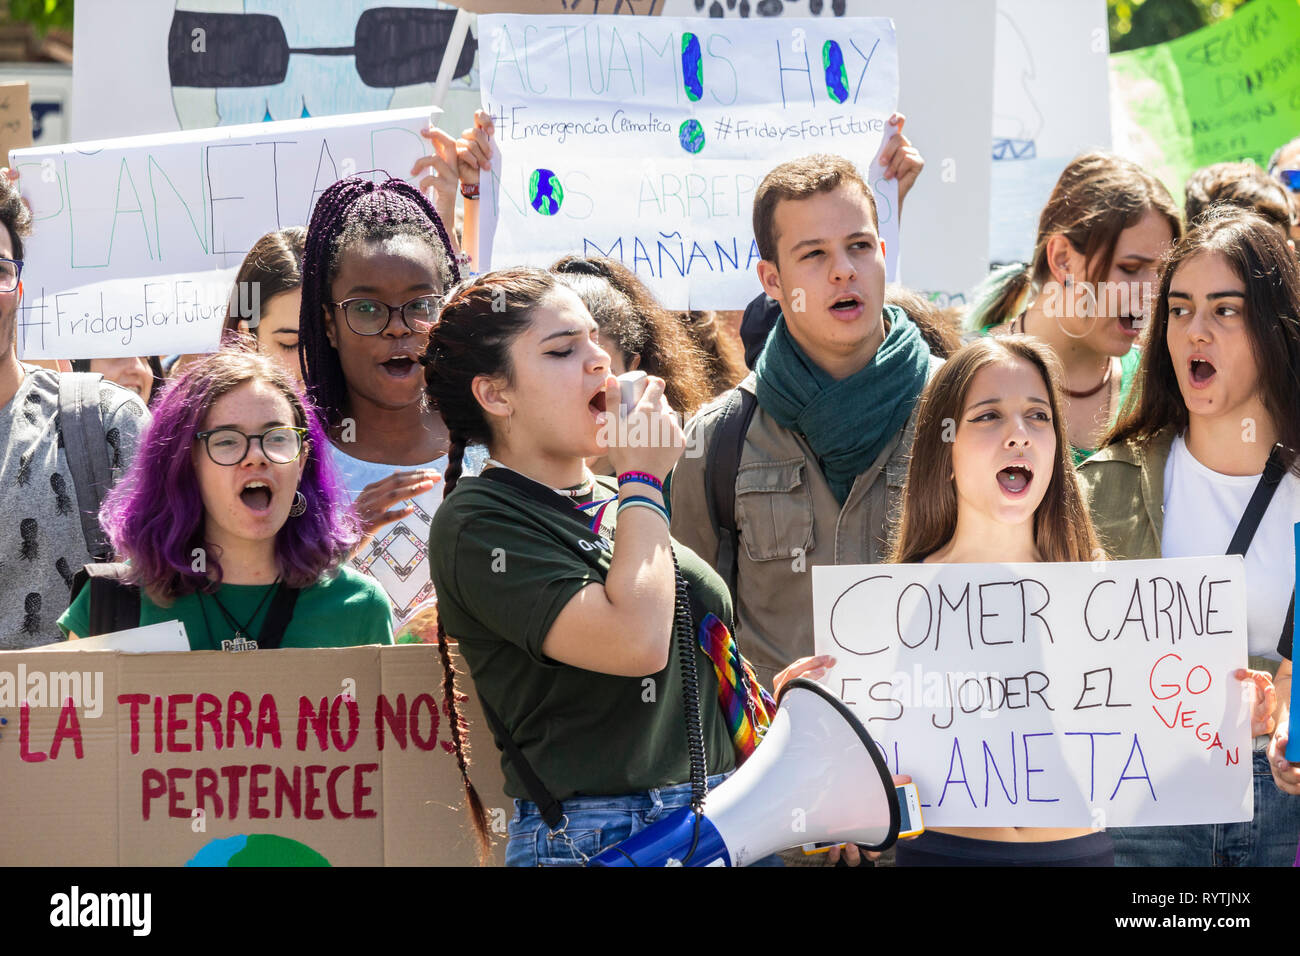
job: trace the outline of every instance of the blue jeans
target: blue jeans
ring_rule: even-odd
[[[628,795],[572,797],[561,802],[568,823],[564,828],[567,839],[552,832],[542,819],[535,802],[515,799],[515,814],[509,825],[505,860],[506,866],[579,866],[584,864],[583,855],[591,857],[659,821],[673,811],[690,805],[691,788],[689,782]],[[707,778],[710,791],[723,782],[727,775],[721,774]],[[782,865],[778,857],[769,857],[751,864],[758,866]]]
[[[1265,751],[1254,751],[1253,756],[1254,788],[1254,816],[1250,822],[1160,827],[1120,828],[1109,830],[1114,842],[1116,866],[1185,866],[1208,867],[1246,866],[1292,866],[1296,858],[1297,842],[1300,838],[1300,798],[1278,790],[1271,775]]]

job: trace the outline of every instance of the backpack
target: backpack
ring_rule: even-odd
[[[727,584],[738,616],[738,565],[739,533],[735,513],[736,481],[746,435],[757,407],[757,396],[737,386],[732,392],[719,417],[711,449],[706,461],[704,478],[706,505],[711,523],[718,540],[718,552],[715,569]]]
[[[112,484],[112,469],[99,400],[101,375],[97,373],[60,373],[58,387],[59,429],[62,435],[66,458],[72,478],[87,551],[98,561],[107,561],[111,556],[111,548],[97,518],[103,501]]]

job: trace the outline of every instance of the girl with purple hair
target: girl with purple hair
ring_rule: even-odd
[[[342,564],[361,534],[339,480],[322,451],[328,444],[319,420],[284,369],[259,353],[229,351],[214,353],[188,367],[161,395],[131,468],[105,501],[100,520],[117,554],[127,562],[118,585],[139,587],[139,626],[180,619],[195,650],[251,650],[260,647],[328,647],[393,642],[386,596],[375,583]],[[68,637],[92,636],[91,588],[83,588],[57,623]]]

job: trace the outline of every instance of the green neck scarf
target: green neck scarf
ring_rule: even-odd
[[[836,381],[805,354],[788,331],[784,315],[779,318],[756,364],[758,404],[783,427],[804,436],[810,445],[837,500],[843,505],[857,476],[870,467],[888,442],[904,427],[928,379],[930,352],[919,330],[900,307],[889,305],[883,311],[891,326],[870,364],[847,378]]]

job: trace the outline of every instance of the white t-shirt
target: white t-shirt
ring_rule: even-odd
[[[1208,469],[1189,452],[1182,435],[1174,439],[1164,472],[1164,514],[1161,552],[1163,557],[1182,557],[1224,554],[1261,476],[1227,476]],[[1249,654],[1278,660],[1277,646],[1295,583],[1295,551],[1294,526],[1300,519],[1300,480],[1288,470],[1274,494],[1245,555],[1248,646]]]
[[[352,567],[376,580],[388,595],[392,607],[395,630],[434,595],[429,568],[428,547],[432,516],[443,499],[444,490],[441,482],[428,491],[404,503],[415,508],[411,515],[380,529],[368,547],[351,560]],[[331,461],[340,473],[350,499],[355,500],[367,486],[398,471],[429,469],[444,475],[449,462],[446,456],[422,465],[390,465],[365,461],[351,457],[330,444]],[[487,453],[485,447],[476,445],[467,447],[463,463],[462,476],[480,474]]]

